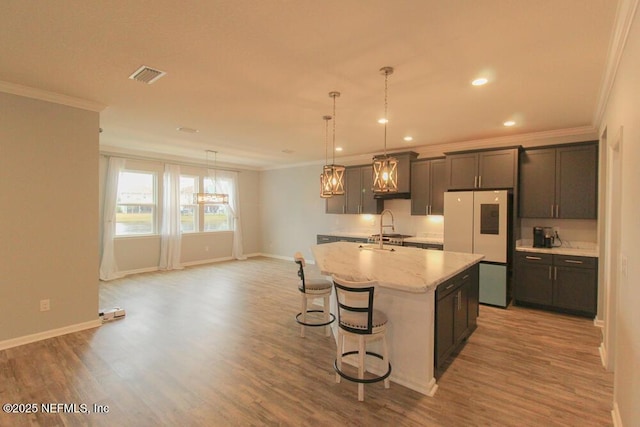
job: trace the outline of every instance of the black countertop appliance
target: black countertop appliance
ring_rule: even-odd
[[[545,247],[545,235],[543,227],[533,227],[533,247],[537,248],[541,248]]]

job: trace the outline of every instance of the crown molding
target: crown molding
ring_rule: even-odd
[[[603,119],[604,115],[622,56],[629,32],[640,0],[620,0],[618,4],[613,32],[611,38],[609,47],[606,67],[593,120],[594,127],[599,128]]]
[[[96,102],[51,92],[44,90],[21,85],[4,81],[0,81],[0,92],[2,92],[34,99],[50,102],[67,106],[95,112],[100,112],[106,108],[106,105]]]

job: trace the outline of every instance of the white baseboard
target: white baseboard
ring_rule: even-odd
[[[612,419],[614,427],[624,427],[621,419],[617,402],[614,401],[613,406],[613,410],[611,411],[612,417]]]
[[[19,346],[35,342],[51,338],[101,326],[102,322],[100,319],[90,321],[81,323],[38,333],[15,338],[3,341],[0,341],[0,350],[4,350],[10,348]]]
[[[599,347],[599,352],[601,360],[602,365],[606,370],[607,364],[607,352],[604,343],[601,343]]]
[[[207,264],[226,261],[234,260],[234,258],[232,257],[221,257],[219,258],[209,259],[194,261],[182,263],[182,267],[187,267],[191,266]]]

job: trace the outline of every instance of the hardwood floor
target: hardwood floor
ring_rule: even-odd
[[[381,383],[366,385],[366,402],[358,403],[356,383],[334,383],[335,341],[323,335],[323,328],[307,329],[306,338],[299,338],[299,328],[294,318],[300,306],[295,263],[262,257],[189,268],[178,272],[141,274],[100,285],[101,308],[121,306],[127,310],[126,318],[106,323],[102,327],[0,351],[0,400],[4,403],[73,403],[108,407],[109,413],[39,413],[26,415],[0,413],[0,425],[23,426],[93,425],[104,426],[200,425],[205,426],[249,425],[539,426],[611,426],[612,374],[603,371],[599,357],[600,332],[590,320],[515,307],[505,310],[481,306],[478,328],[438,380],[439,388],[434,397],[425,396],[392,382],[387,391]]]

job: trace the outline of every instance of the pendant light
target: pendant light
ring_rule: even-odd
[[[380,69],[381,74],[383,74],[385,78],[384,116],[382,120],[384,124],[384,153],[380,156],[374,156],[373,160],[373,193],[390,193],[398,191],[397,174],[397,167],[398,163],[397,159],[391,156],[387,155],[386,149],[387,135],[387,126],[388,120],[387,113],[388,99],[387,101],[388,87],[388,76],[394,72],[393,68],[388,66]]]
[[[327,198],[332,197],[330,176],[325,175],[325,169],[328,164],[328,123],[333,117],[329,115],[326,115],[322,117],[325,122],[325,164],[323,167],[323,171],[320,176],[320,198]]]
[[[217,171],[216,167],[217,159],[217,151],[206,150],[207,162],[207,172],[209,169],[209,153],[214,153],[214,172],[213,193],[204,192],[196,193],[194,195],[194,203],[199,204],[229,204],[229,195],[225,193],[218,193],[217,188]]]
[[[340,96],[340,92],[334,91],[329,93],[329,97],[333,98],[333,160],[331,165],[325,165],[323,168],[323,178],[320,179],[323,184],[323,197],[330,197],[334,195],[342,195],[345,193],[344,186],[344,179],[345,167],[340,165],[335,165],[335,139],[336,117],[336,98]],[[326,185],[326,191],[324,188]]]

